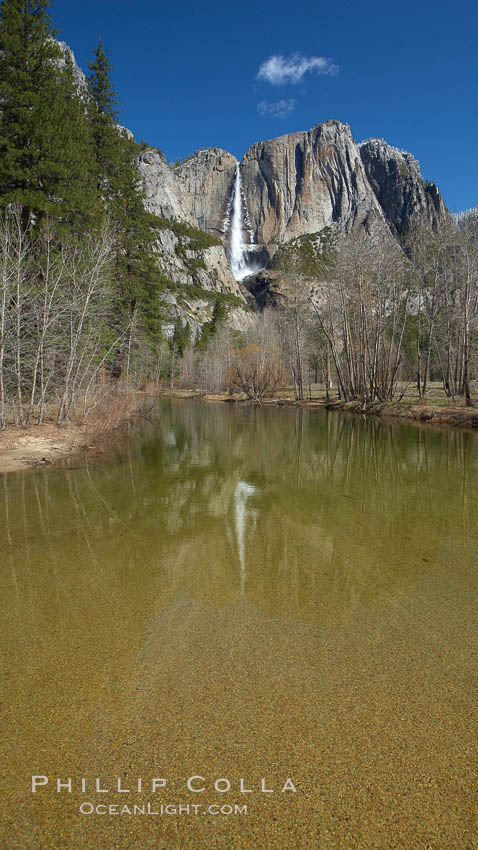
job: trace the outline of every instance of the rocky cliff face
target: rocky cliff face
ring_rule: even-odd
[[[256,241],[274,250],[277,245],[304,234],[317,232],[334,222],[338,222],[345,231],[361,226],[369,228],[383,217],[380,205],[368,181],[358,146],[354,142],[349,127],[337,121],[329,121],[314,127],[309,131],[291,134],[253,145],[245,154],[241,164],[241,173],[250,218]]]
[[[195,234],[200,232],[192,229],[183,231],[173,221],[170,228],[165,221],[164,226],[157,231],[158,238],[157,247],[158,259],[162,272],[173,282],[182,286],[199,287],[206,292],[219,293],[232,296],[245,303],[243,287],[236,281],[228,266],[222,244],[199,244]]]
[[[354,140],[348,125],[332,120],[315,126],[309,131],[294,133],[252,145],[241,160],[241,176],[250,229],[257,245],[265,247],[264,256],[272,256],[280,245],[305,234],[315,233],[332,224],[345,233],[361,227],[367,230],[387,228],[403,243],[412,223],[421,217],[432,227],[447,213],[438,188],[422,179],[417,161],[409,154],[373,138],[359,145]],[[236,159],[225,151],[215,148],[198,152],[163,177],[161,167],[147,188],[151,202],[158,209],[176,208],[174,214],[227,241],[225,223],[235,175]],[[169,199],[171,193],[176,197],[173,204]]]
[[[165,218],[184,222],[192,226],[197,226],[196,221],[190,211],[190,199],[185,194],[177,178],[171,165],[167,163],[163,154],[157,149],[149,148],[136,156],[135,161],[141,180],[146,200],[146,208],[155,215]]]
[[[163,271],[174,281],[183,284],[194,282],[206,290],[233,295],[244,301],[244,290],[236,281],[229,268],[223,245],[217,238],[209,239],[201,239],[207,234],[201,234],[196,221],[191,211],[193,198],[185,192],[174,171],[173,167],[167,163],[164,156],[159,150],[150,148],[138,154],[135,160],[140,175],[145,196],[145,206],[148,211],[163,219],[162,227],[158,232],[158,254]]]
[[[189,210],[198,227],[217,236],[224,236],[224,225],[231,193],[237,161],[234,156],[218,148],[200,150],[187,160],[176,167],[174,171],[179,185],[187,200]]]
[[[179,166],[168,164],[160,150],[151,148],[139,153],[135,160],[144,190],[146,208],[152,213],[164,219],[163,227],[158,233],[158,260],[161,270],[172,284],[163,299],[165,310],[169,318],[163,329],[167,337],[173,332],[175,319],[179,316],[191,326],[194,336],[198,333],[203,323],[210,320],[214,303],[214,293],[229,297],[229,319],[232,326],[238,329],[246,325],[251,314],[245,313],[247,292],[235,279],[228,265],[224,245],[219,241],[206,247],[200,247],[192,229],[199,228],[214,236],[224,237],[223,229],[237,161],[233,156],[219,149],[200,151]]]
[[[241,173],[251,221],[257,242],[267,245],[272,254],[278,245],[305,234],[317,232],[334,223],[344,232],[363,227],[368,231],[374,228],[388,227],[402,243],[412,223],[421,218],[433,227],[446,215],[446,209],[437,186],[422,179],[418,162],[409,154],[373,138],[358,146],[353,139],[349,126],[337,121],[327,121],[306,132],[296,133],[253,145],[246,153],[241,164]]]
[[[79,92],[86,95],[87,87],[87,81],[85,75],[77,63],[73,52],[66,42],[60,41],[56,41],[62,55],[57,63],[61,66],[65,65],[68,61],[71,64],[74,80],[78,88]]]
[[[412,224],[421,218],[433,227],[446,214],[446,209],[438,188],[434,183],[423,181],[417,160],[409,153],[400,150],[379,139],[370,139],[360,144],[360,154],[369,183],[373,190],[392,233],[403,241]]]
[[[246,291],[235,279],[228,266],[223,246],[219,244],[208,244],[203,242],[200,232],[192,228],[178,226],[177,222],[172,221],[170,227],[165,219],[163,225],[157,232],[158,239],[157,246],[158,264],[168,283],[162,298],[165,321],[163,327],[164,336],[168,337],[173,334],[175,321],[179,316],[183,323],[189,323],[194,339],[199,332],[203,324],[211,319],[215,301],[218,296],[224,298],[228,306],[229,325],[239,330],[247,326],[253,314],[247,309]]]
[[[197,229],[197,223],[191,211],[193,195],[187,194],[177,176],[174,167],[166,162],[164,155],[157,149],[150,148],[138,154],[135,159],[145,195],[145,206],[152,213],[162,219],[162,225],[158,230],[157,252],[160,269],[169,282],[167,290],[162,298],[166,317],[163,329],[166,336],[172,335],[174,328],[174,322],[178,316],[190,325],[195,337],[203,323],[210,320],[216,295],[225,296],[228,301],[231,326],[239,329],[248,323],[249,314],[245,312],[247,292],[235,279],[228,265],[223,244],[216,239],[204,238],[206,234]]]

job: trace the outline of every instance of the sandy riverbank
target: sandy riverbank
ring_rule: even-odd
[[[13,426],[9,426],[6,430],[0,433],[0,473],[12,472],[32,467],[50,465],[61,459],[63,459],[82,447],[88,447],[94,436],[90,428],[73,424],[60,427],[50,422],[46,422],[39,425],[31,425],[25,429],[19,430]]]
[[[25,428],[18,429],[12,421],[4,431],[0,431],[0,474],[50,465],[63,460],[79,451],[86,452],[92,456],[102,455],[111,443],[113,432],[120,430],[135,416],[140,416],[155,404],[157,393],[154,388],[147,391],[121,388],[117,390],[99,393],[86,424],[77,424],[81,419],[82,411],[76,412],[71,421],[60,426],[55,423],[59,412],[53,405],[45,421],[40,424],[32,424]]]

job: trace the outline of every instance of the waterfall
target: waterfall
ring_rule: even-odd
[[[253,234],[250,228],[250,222],[243,190],[239,163],[237,163],[234,184],[224,223],[225,232],[229,232],[229,254],[230,266],[235,278],[239,281],[259,271],[261,267],[257,260],[251,262],[251,253],[258,249],[253,242]],[[246,243],[244,239],[244,225],[249,227],[250,242]]]
[[[230,241],[231,269],[237,280],[243,277],[245,268],[244,258],[245,248],[243,239],[242,220],[242,211],[243,207],[242,198],[242,189],[239,163],[237,163],[236,170],[232,211],[232,217]]]

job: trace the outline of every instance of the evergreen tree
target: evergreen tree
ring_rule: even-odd
[[[84,108],[75,85],[71,64],[64,56],[54,39],[48,12],[49,0],[3,0],[0,11],[0,203],[3,208],[10,202],[20,202],[24,226],[28,226],[33,216],[38,220],[48,213],[65,221],[80,215],[84,217],[90,215],[93,199],[91,174],[88,169],[88,132]]]
[[[139,311],[142,320],[141,324],[152,341],[157,342],[161,334],[160,309],[160,293],[163,287],[163,281],[154,251],[155,235],[154,228],[155,218],[145,210],[137,171],[133,161],[139,147],[116,123],[119,115],[117,97],[111,81],[111,67],[101,36],[98,45],[94,53],[94,61],[90,63],[89,90],[90,94],[89,117],[93,142],[97,191],[104,209],[116,227],[118,236],[114,275],[119,308],[118,323],[128,321]]]
[[[186,348],[190,344],[191,338],[191,327],[187,322],[184,326],[181,319],[179,316],[175,322],[173,335],[170,341],[171,350],[182,357]]]
[[[208,347],[209,342],[216,332],[220,323],[224,318],[227,312],[225,303],[223,299],[218,296],[215,300],[212,316],[210,321],[203,324],[200,335],[197,338],[196,347],[200,350],[204,350]]]
[[[124,169],[132,168],[120,139],[116,123],[119,116],[117,97],[112,85],[110,76],[112,69],[101,36],[99,36],[98,45],[94,53],[94,61],[89,63],[90,76],[88,81],[90,97],[88,113],[94,149],[95,168],[98,192],[102,197],[103,202],[108,209],[119,199]]]

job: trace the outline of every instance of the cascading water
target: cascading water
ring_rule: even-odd
[[[236,167],[233,202],[230,242],[231,269],[237,280],[244,276],[245,267],[244,254],[245,254],[242,228],[242,198],[240,169],[239,162]]]
[[[250,230],[250,243],[245,243],[244,238],[244,225],[250,223],[243,191],[239,163],[237,163],[233,189],[224,224],[225,231],[229,233],[229,256],[230,266],[235,278],[239,281],[250,275],[256,273],[262,268],[257,261],[252,261],[250,256],[258,247],[253,243],[253,235]]]

